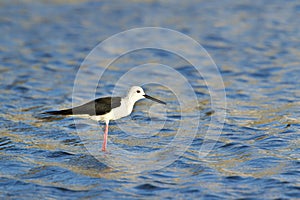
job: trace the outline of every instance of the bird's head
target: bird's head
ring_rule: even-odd
[[[144,90],[142,90],[144,89],[138,86],[134,86],[132,87],[131,87],[128,93],[127,97],[128,97],[130,101],[135,102],[142,99],[146,98],[151,100],[162,104],[166,104],[166,103],[162,101],[145,94]]]

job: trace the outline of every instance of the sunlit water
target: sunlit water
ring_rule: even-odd
[[[120,199],[163,198],[205,198],[209,199],[240,198],[267,199],[300,197],[299,125],[300,47],[300,4],[295,1],[247,1],[167,2],[150,1],[142,2],[131,1],[121,3],[77,1],[62,4],[57,1],[34,2],[2,1],[0,5],[0,56],[1,60],[0,99],[0,170],[0,198],[39,198],[43,199],[98,198],[112,197]],[[173,67],[189,81],[195,92],[198,104],[180,110],[175,94],[163,86],[148,83],[144,87],[148,93],[169,103],[167,109],[146,100],[139,102],[131,116],[111,123],[109,136],[108,153],[100,153],[103,123],[95,124],[86,119],[40,117],[40,112],[71,106],[74,80],[81,63],[91,50],[100,42],[112,35],[131,28],[145,26],[159,26],[173,29],[184,33],[198,41],[204,46],[219,67],[225,86],[227,100],[226,117],[222,133],[216,140],[211,140],[215,145],[208,155],[200,157],[199,150],[204,140],[204,134],[210,126],[215,127],[219,124],[209,124],[214,113],[210,106],[210,94],[202,78],[189,63],[172,54],[156,50],[142,50],[122,57],[109,66],[96,91],[96,96],[110,95],[117,80],[133,66],[146,63],[159,63]],[[199,113],[199,126],[190,146],[170,165],[134,173],[135,167],[140,170],[141,163],[156,163],[171,158],[161,153],[174,138],[182,120],[180,112],[193,119]],[[76,100],[84,102],[87,95],[95,85],[95,74],[91,71],[90,78],[81,84],[84,91]],[[184,132],[191,132],[196,128],[184,126]],[[156,156],[142,157],[152,152],[157,152]],[[128,163],[136,162],[131,169]],[[153,73],[153,79],[161,79]],[[180,145],[186,145],[183,137]],[[141,79],[150,76],[141,74]]]

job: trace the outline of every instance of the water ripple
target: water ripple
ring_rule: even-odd
[[[29,1],[1,1],[0,74],[0,164],[0,199],[7,199],[196,199],[297,199],[300,195],[300,166],[299,131],[300,125],[299,94],[299,49],[300,27],[298,17],[300,7],[296,1],[274,2],[266,6],[265,2],[254,1],[190,2],[130,1],[112,5],[110,1],[35,2]],[[100,149],[104,124],[95,125],[84,119],[75,124],[73,118],[42,116],[42,112],[71,106],[74,80],[81,62],[94,46],[111,35],[132,27],[165,26],[183,32],[202,43],[220,69],[225,86],[227,98],[226,117],[222,134],[218,136],[214,131],[219,124],[209,124],[218,111],[211,109],[211,97],[204,79],[188,62],[173,54],[162,50],[147,49],[130,53],[122,56],[109,66],[102,81],[96,89],[95,96],[108,95],[114,88],[114,83],[133,67],[147,63],[160,63],[172,67],[186,78],[195,92],[198,104],[181,110],[176,95],[163,86],[149,84],[148,91],[167,101],[166,120],[162,119],[163,111],[159,109],[154,110],[158,115],[149,115],[146,108],[153,105],[140,101],[130,117],[111,123],[109,137],[109,152],[103,155]],[[183,154],[175,155],[176,148],[167,152],[177,158],[174,162],[160,169],[138,173],[123,172],[122,168],[130,163],[136,168],[139,162],[152,163],[169,159],[164,152],[155,157],[145,157],[146,153],[161,151],[176,138],[177,130],[184,119],[182,113],[195,120],[195,113],[199,113],[199,127],[192,142]],[[83,93],[75,100],[84,101],[98,78],[92,70],[85,74],[91,78],[83,83]],[[201,145],[214,143],[214,148],[204,158],[201,153]],[[160,79],[159,73],[155,71],[148,74],[140,74],[140,78]],[[87,145],[92,146],[92,150],[104,159],[94,158],[87,149]],[[178,147],[186,146],[186,137],[182,137]],[[183,127],[186,133],[191,133],[196,127]],[[129,151],[125,155],[112,145]],[[210,125],[212,130],[211,135],[205,135]],[[108,54],[121,51],[114,47]],[[114,162],[116,167],[111,167],[106,161]],[[100,62],[93,67],[105,67]],[[141,128],[137,131],[133,124],[138,124]],[[193,53],[193,47],[184,50]],[[163,128],[157,128],[164,123]],[[77,133],[84,133],[84,137]]]

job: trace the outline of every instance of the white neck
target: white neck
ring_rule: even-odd
[[[131,100],[131,102],[128,96],[124,98],[124,101],[128,110],[129,113],[131,113],[133,109],[135,103],[136,102]]]

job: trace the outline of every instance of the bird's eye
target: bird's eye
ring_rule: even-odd
[[[137,93],[140,93],[140,90],[137,90]]]

